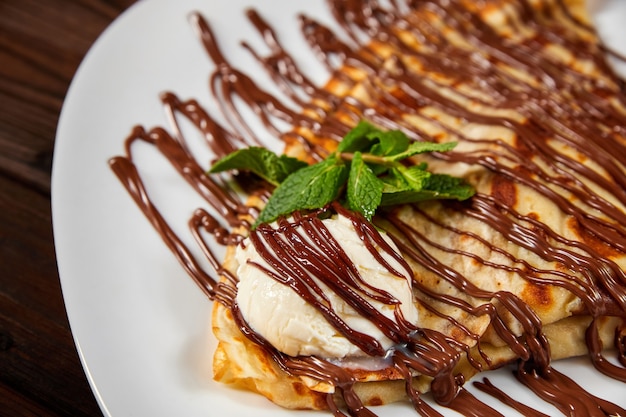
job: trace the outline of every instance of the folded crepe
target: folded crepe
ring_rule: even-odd
[[[532,388],[532,379],[547,372],[550,361],[589,353],[596,368],[623,381],[624,372],[604,359],[604,350],[618,347],[623,360],[626,308],[626,110],[623,84],[606,63],[604,49],[592,28],[582,1],[487,1],[479,2],[451,1],[415,1],[408,10],[375,8],[369,21],[365,12],[349,9],[350,2],[333,2],[336,17],[353,40],[370,38],[366,45],[352,50],[336,38],[322,46],[321,35],[326,29],[304,18],[304,31],[321,50],[334,72],[331,81],[303,108],[304,117],[285,138],[286,154],[311,162],[334,150],[338,139],[363,118],[383,128],[404,130],[414,140],[459,143],[451,153],[414,157],[414,164],[426,162],[432,171],[462,177],[476,188],[476,195],[467,202],[433,201],[384,208],[372,219],[378,230],[391,238],[412,272],[414,302],[419,318],[404,334],[404,347],[413,352],[388,363],[388,351],[376,366],[349,364],[330,358],[290,356],[280,352],[249,326],[235,303],[236,280],[224,279],[225,301],[214,303],[212,322],[218,345],[213,364],[215,380],[259,393],[289,409],[325,409],[345,406],[354,411],[360,405],[381,405],[410,397],[416,404],[420,394],[431,390],[438,403],[453,404],[464,382],[479,372],[518,362],[517,377]],[[239,266],[233,244],[224,266],[235,277]],[[334,53],[344,59],[339,67],[332,67]],[[450,364],[435,363],[446,353]],[[421,359],[427,362],[422,370],[415,362]],[[250,204],[262,206],[262,200],[253,199]]]

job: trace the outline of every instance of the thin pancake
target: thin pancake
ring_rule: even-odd
[[[379,28],[373,42],[355,54],[325,87],[334,100],[318,97],[304,113],[321,124],[316,131],[299,125],[287,137],[286,153],[304,159],[333,150],[337,140],[331,134],[349,128],[361,119],[412,133],[414,140],[459,141],[451,156],[436,155],[415,160],[428,163],[433,171],[462,176],[477,188],[477,195],[468,205],[436,201],[386,209],[374,221],[393,236],[415,274],[415,292],[420,328],[436,330],[469,348],[452,374],[462,373],[467,378],[484,369],[496,368],[523,356],[526,361],[544,335],[552,360],[584,354],[591,343],[582,335],[598,332],[599,347],[612,345],[616,330],[623,326],[624,302],[612,286],[624,287],[624,221],[626,211],[623,189],[625,143],[622,124],[625,118],[623,94],[602,61],[595,60],[599,53],[595,34],[578,21],[588,21],[580,2],[568,2],[568,10],[543,1],[532,11],[505,1],[490,1],[478,11],[468,2],[471,15],[456,1],[445,12],[438,2],[425,2],[389,29]],[[220,342],[214,360],[215,380],[259,392],[283,407],[323,409],[329,406],[325,393],[336,388],[307,377],[287,374],[265,349],[243,336],[229,308],[216,302],[213,313],[213,331]],[[354,389],[366,406],[387,403],[406,397],[404,377],[395,367],[378,370],[350,370],[360,382]],[[601,137],[622,156],[592,149],[595,135]],[[414,386],[422,392],[430,390],[431,377],[414,375]],[[344,22],[348,31],[358,32],[359,21]],[[229,257],[230,270],[236,269]]]

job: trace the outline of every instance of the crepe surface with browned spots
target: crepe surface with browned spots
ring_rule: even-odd
[[[460,176],[476,187],[477,195],[468,203],[434,201],[383,209],[374,219],[375,224],[395,237],[415,275],[415,303],[419,311],[419,327],[436,330],[468,347],[468,357],[458,362],[457,371],[469,378],[483,369],[496,368],[519,358],[509,341],[503,340],[495,325],[504,325],[524,343],[524,327],[497,295],[510,292],[523,301],[541,321],[553,360],[586,354],[590,350],[584,333],[593,328],[606,349],[612,347],[616,329],[623,325],[623,309],[609,285],[624,286],[619,277],[626,268],[626,255],[611,236],[623,236],[626,209],[616,176],[626,176],[624,122],[626,115],[623,93],[611,73],[593,57],[603,55],[581,2],[568,1],[564,10],[551,1],[533,2],[535,16],[523,16],[523,9],[507,1],[489,0],[479,8],[469,1],[466,12],[481,22],[482,28],[467,28],[478,23],[435,6],[441,2],[416,2],[417,6],[356,53],[363,61],[346,61],[324,88],[335,100],[318,97],[303,112],[319,122],[320,127],[295,126],[287,137],[287,154],[312,162],[311,155],[323,155],[336,147],[336,138],[329,133],[338,125],[345,131],[363,118],[383,128],[398,128],[412,134],[412,139],[459,142],[451,155],[419,156],[414,163],[427,162],[432,171]],[[266,351],[243,335],[226,306],[215,302],[212,327],[219,344],[213,360],[215,380],[257,392],[284,407],[295,409],[328,409],[327,393],[334,388],[285,373]],[[403,377],[390,367],[379,371],[351,370],[360,382],[354,388],[365,405],[378,405],[407,398]],[[621,155],[585,152],[591,137],[606,137]],[[414,386],[422,392],[429,391],[431,378],[415,375]],[[617,271],[616,282],[604,281],[600,275],[608,264]],[[237,268],[231,255],[225,264],[233,273]],[[487,305],[503,323],[494,323],[494,315],[484,313]],[[388,42],[389,35],[403,42]],[[482,368],[472,364],[468,358],[478,361]]]

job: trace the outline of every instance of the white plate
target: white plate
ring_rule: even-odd
[[[215,115],[207,83],[212,66],[187,19],[190,12],[197,9],[209,19],[228,58],[240,68],[251,68],[252,60],[238,44],[243,39],[260,41],[242,11],[252,0],[151,0],[137,3],[112,24],[94,45],[79,68],[68,94],[59,123],[54,160],[52,206],[58,265],[69,319],[85,371],[102,409],[106,416],[207,416],[212,415],[255,416],[279,416],[296,414],[281,410],[260,396],[227,388],[212,381],[210,365],[214,342],[209,330],[211,304],[186,275],[107,166],[107,159],[122,152],[123,140],[137,122],[148,127],[167,124],[157,95],[168,89],[182,98],[196,98]],[[201,202],[156,154],[147,152],[140,164],[150,192],[177,231],[186,235],[186,219]],[[302,10],[328,23],[332,22],[323,0],[308,1],[276,0],[255,3],[274,28],[289,51],[304,50],[295,15]],[[623,385],[598,375],[583,358],[556,364],[592,392],[626,407]],[[596,1],[592,8],[598,20],[600,33],[615,47],[623,47],[626,1]],[[514,380],[507,370],[490,374],[490,378],[517,398],[551,415],[556,409],[539,401]],[[374,410],[382,416],[415,416],[408,404],[399,404]],[[306,64],[316,80],[322,81],[326,75],[318,64]],[[299,59],[311,58],[309,51],[295,56]],[[312,412],[297,412],[298,416],[320,416]]]

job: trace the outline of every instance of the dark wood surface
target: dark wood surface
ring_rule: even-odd
[[[50,192],[51,170],[56,127],[65,94],[78,65],[91,45],[106,26],[131,4],[133,0],[0,0],[0,416],[102,416],[83,371],[74,345],[65,310],[56,265],[51,221]]]

